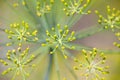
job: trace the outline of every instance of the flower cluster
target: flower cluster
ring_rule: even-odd
[[[22,75],[23,79],[24,80],[25,80],[26,77],[29,76],[29,72],[26,72],[26,69],[30,68],[34,68],[35,66],[35,64],[29,64],[34,60],[35,56],[35,55],[32,54],[31,56],[28,56],[29,51],[29,47],[27,48],[23,51],[22,52],[21,47],[17,47],[19,48],[16,50],[8,50],[8,53],[7,51],[6,56],[7,60],[0,59],[0,63],[2,63],[4,65],[10,67],[8,68],[4,71],[3,70],[2,75],[4,75],[10,72],[14,72],[14,74],[12,78],[12,80],[15,80],[16,76]]]
[[[26,5],[26,1],[25,0],[21,0],[19,4],[19,1],[14,3],[13,2],[13,7],[15,7],[15,8],[19,6],[20,5],[26,6],[24,5]]]
[[[63,9],[65,12],[67,16],[73,15],[76,14],[88,14],[92,11],[87,11],[86,13],[86,9],[89,5],[91,1],[90,0],[86,0],[88,1],[84,4],[83,5],[84,0],[68,0],[70,1],[65,0],[61,0],[62,4],[63,3],[65,7]]]
[[[37,36],[36,38],[37,30],[35,30],[32,32],[29,31],[30,27],[29,29],[29,24],[23,21],[21,22],[23,23],[16,23],[10,24],[10,29],[5,29],[5,31],[8,35],[8,38],[11,39],[16,42],[18,41],[19,42],[19,46],[20,46],[22,42],[29,41],[36,41],[38,40]],[[13,43],[8,43],[5,45],[9,46]]]
[[[115,35],[118,39],[120,42],[120,32],[116,32]],[[120,48],[120,43],[116,42],[112,43],[117,47]]]
[[[43,15],[50,12],[51,10],[52,5],[54,2],[54,0],[50,0],[49,4],[47,4],[47,1],[40,1],[42,2],[37,1],[36,4],[37,4],[36,8],[36,12],[37,16],[41,17]]]
[[[95,13],[99,16],[99,21],[98,19],[99,24],[103,25],[105,27],[103,28],[109,29],[107,28],[111,28],[114,33],[116,30],[120,30],[120,10],[116,10],[115,8],[110,9],[110,6],[107,6],[107,17],[106,18],[101,15],[96,9]]]
[[[48,38],[46,38],[46,43],[43,43],[42,46],[50,46],[48,45],[53,46],[54,49],[51,53],[50,51],[51,54],[55,52],[57,48],[61,50],[62,50],[62,52],[65,58],[67,58],[66,54],[64,52],[65,47],[66,48],[73,49],[76,47],[72,46],[71,46],[66,43],[68,43],[75,40],[76,38],[74,36],[75,32],[73,31],[69,34],[68,26],[66,25],[63,27],[62,28],[60,24],[57,24],[57,27],[54,28],[54,26],[49,33],[48,29],[47,31],[46,29],[46,34]]]
[[[95,11],[98,16],[99,16],[99,21],[98,19],[99,24],[103,25],[105,29],[111,29],[115,34],[115,35],[118,39],[119,41],[120,39],[120,10],[116,10],[115,8],[110,9],[110,6],[107,6],[107,18],[103,17],[97,10]],[[120,44],[116,42],[113,43],[113,44],[118,47],[120,47]]]
[[[76,70],[83,70],[83,73],[81,73],[81,76],[83,76],[87,79],[85,80],[106,80],[102,77],[100,76],[103,74],[107,74],[110,72],[108,70],[109,66],[104,66],[106,60],[106,56],[104,56],[104,53],[101,53],[100,56],[98,54],[100,53],[97,53],[97,49],[95,48],[94,47],[92,51],[87,51],[83,49],[82,52],[83,56],[84,54],[84,59],[82,60],[80,60],[76,58],[74,60],[78,65],[79,63],[79,66],[75,66],[73,67],[75,71]]]

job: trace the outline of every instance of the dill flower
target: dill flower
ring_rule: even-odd
[[[99,24],[103,25],[105,29],[110,29],[114,32],[115,36],[119,39],[117,40],[120,40],[120,10],[117,10],[114,8],[111,9],[110,6],[107,6],[107,17],[103,17],[97,10],[95,11],[98,16],[99,16],[99,21],[98,19]],[[119,48],[120,46],[120,44],[117,42],[112,43]]]
[[[37,1],[36,4],[37,4],[36,9],[36,13],[38,17],[39,15],[39,17],[45,14],[50,12],[51,10],[52,5],[54,2],[54,0],[51,0],[47,5],[47,1],[39,1],[41,2]]]
[[[20,75],[22,75],[23,79],[21,80],[27,80],[25,79],[29,76],[29,72],[26,71],[26,69],[30,68],[34,68],[35,66],[35,64],[29,64],[34,60],[35,56],[36,55],[31,54],[33,55],[28,56],[29,51],[29,47],[27,48],[23,51],[22,52],[21,47],[17,47],[19,48],[16,50],[12,49],[14,50],[8,50],[8,53],[7,51],[6,56],[7,60],[0,59],[0,64],[1,62],[4,66],[9,67],[1,73],[3,74],[1,75],[5,75],[11,72],[14,72],[13,76],[11,80],[15,80],[16,77]]]
[[[99,17],[98,23],[104,26],[105,29],[112,29],[113,32],[117,31],[115,30],[120,30],[120,10],[117,10],[114,8],[111,9],[110,6],[107,6],[107,16],[105,17],[100,14],[97,10],[95,12]]]
[[[65,0],[61,0],[62,4],[63,3],[65,7],[63,9],[68,17],[69,16],[76,14],[89,14],[91,12],[89,11],[85,12],[87,11],[85,11],[86,9],[89,5],[91,1],[92,0],[86,0],[88,1],[84,4],[83,5],[84,0],[68,0],[70,1]]]
[[[31,41],[29,42],[33,41],[31,42],[35,41],[39,40],[38,39],[36,35],[37,35],[37,30],[35,30],[31,32],[30,29],[29,24],[23,21],[21,22],[23,23],[16,23],[10,24],[10,29],[5,29],[5,31],[8,35],[8,38],[14,41],[13,42],[15,41],[16,42],[17,42],[17,40],[20,46],[22,42],[24,42],[29,41],[27,42]],[[13,44],[12,43],[8,43],[5,45],[9,46]]]
[[[46,36],[47,34],[46,43],[43,43],[42,46],[49,46],[49,45],[53,46],[54,49],[51,53],[50,51],[51,54],[55,52],[57,50],[55,49],[60,49],[62,52],[65,58],[67,58],[66,54],[64,52],[65,47],[66,48],[73,49],[76,47],[66,44],[68,43],[75,40],[76,38],[74,36],[75,32],[73,31],[69,34],[68,26],[66,24],[63,28],[60,24],[57,24],[57,27],[54,28],[54,26],[51,30],[51,31],[46,30]]]
[[[106,60],[106,56],[104,56],[104,53],[102,53],[99,55],[98,56],[99,53],[97,53],[97,49],[95,48],[94,47],[92,51],[87,51],[83,49],[82,52],[82,53],[84,57],[85,62],[76,58],[73,60],[79,65],[77,66],[72,67],[75,69],[73,70],[83,70],[83,73],[80,74],[80,76],[85,76],[83,77],[87,79],[85,80],[105,80],[105,78],[100,76],[106,74],[110,73],[109,72],[108,70],[109,66],[104,66]]]
[[[35,11],[37,12],[35,12],[37,16],[41,17],[42,16],[45,14],[50,12],[51,10],[51,8],[54,2],[54,0],[48,0],[50,1],[44,0],[37,1],[39,0],[33,2],[35,2]],[[26,0],[20,0],[22,1],[18,1],[13,3],[13,7],[15,8],[19,6],[26,6],[24,7],[28,8],[29,1],[28,3]]]

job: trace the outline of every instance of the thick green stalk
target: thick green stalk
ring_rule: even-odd
[[[53,54],[50,54],[49,57],[48,69],[47,69],[44,80],[50,80],[50,74],[52,69],[53,61]],[[54,51],[52,50],[54,49],[50,48],[49,52]]]
[[[58,56],[55,52],[54,56],[55,66],[58,78],[58,80],[60,80],[60,71],[58,63]]]
[[[67,68],[74,78],[75,80],[79,80],[78,79],[74,71],[71,67],[68,61],[69,60],[67,60],[63,57],[62,56],[63,61]]]
[[[46,31],[49,27],[48,21],[45,14],[41,17],[42,26]]]

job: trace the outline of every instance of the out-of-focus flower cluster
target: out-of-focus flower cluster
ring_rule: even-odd
[[[61,1],[64,5],[65,7],[63,9],[65,12],[67,16],[69,16],[77,14],[88,14],[92,11],[87,11],[86,13],[86,7],[89,6],[89,5],[91,1],[92,0],[86,0],[88,1],[84,4],[83,5],[84,1],[85,0],[68,0],[70,1],[65,0],[61,0]]]
[[[99,17],[98,23],[102,25],[102,27],[103,25],[105,29],[111,29],[114,33],[118,40],[120,41],[120,10],[116,10],[116,8],[112,8],[111,10],[110,6],[107,6],[107,13],[106,17],[102,16],[97,10],[95,11],[96,13]],[[119,48],[120,48],[120,43],[116,42],[112,43]]]
[[[102,75],[110,73],[109,72],[108,70],[109,66],[106,66],[104,65],[106,61],[106,55],[105,57],[103,52],[99,53],[98,53],[96,48],[92,48],[94,49],[91,51],[87,51],[83,49],[82,51],[83,57],[82,59],[82,57],[79,59],[75,58],[74,60],[78,65],[73,67],[75,71],[76,70],[81,70],[80,76],[84,78],[82,79],[89,80],[105,80],[104,76],[103,78]]]
[[[29,77],[29,71],[26,71],[26,69],[31,68],[31,69],[35,67],[35,64],[29,64],[34,60],[35,56],[34,54],[29,55],[28,52],[29,54],[29,47],[22,51],[20,46],[19,48],[18,46],[18,49],[17,50],[13,49],[14,50],[8,50],[8,52],[6,54],[6,58],[7,60],[0,59],[0,61],[3,65],[9,67],[1,73],[3,74],[1,75],[6,75],[7,73],[14,72],[13,75],[12,79],[10,80],[15,80],[16,77],[20,75],[23,75],[20,77],[24,77],[21,79],[25,80],[27,77],[28,75]]]

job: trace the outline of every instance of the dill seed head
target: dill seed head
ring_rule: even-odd
[[[8,74],[10,72],[15,72],[13,76],[12,80],[15,80],[15,77],[18,75],[24,75],[26,77],[30,74],[28,73],[30,72],[25,70],[29,68],[34,68],[35,66],[35,64],[31,64],[31,62],[35,59],[35,55],[32,54],[31,56],[28,56],[29,51],[29,47],[22,51],[23,50],[19,50],[22,49],[20,47],[16,50],[8,50],[8,53],[7,51],[6,56],[7,60],[0,59],[0,63],[1,63],[9,68],[7,68],[7,69],[2,72],[2,75]]]
[[[87,51],[84,49],[82,50],[84,61],[82,61],[76,58],[74,60],[78,65],[73,67],[74,70],[83,70],[83,73],[81,73],[81,77],[82,76],[86,77],[87,80],[89,79],[93,80],[96,79],[94,80],[98,79],[101,80],[102,79],[101,75],[108,74],[109,73],[108,68],[109,70],[109,66],[106,66],[104,65],[106,61],[106,57],[102,51],[100,54],[101,55],[97,55],[99,54],[96,48],[92,48],[94,49],[91,51]]]
[[[69,16],[77,14],[87,14],[91,13],[91,11],[87,11],[86,13],[86,9],[89,5],[91,1],[92,0],[86,0],[86,3],[84,4],[83,5],[84,1],[85,0],[72,0],[74,1],[68,0],[70,1],[65,0],[61,0],[61,2],[62,2],[64,6],[63,10],[64,10],[67,16]]]
[[[51,8],[54,2],[54,0],[50,0],[49,2],[45,1],[39,1],[41,2],[37,1],[36,3],[37,7],[36,5],[36,15],[40,17],[47,13],[49,13],[51,10]]]
[[[70,33],[68,29],[68,26],[66,25],[62,27],[60,24],[56,24],[58,25],[54,28],[54,26],[51,30],[51,31],[46,30],[46,36],[47,34],[46,43],[43,43],[42,46],[49,46],[49,45],[53,46],[54,49],[51,53],[50,51],[51,54],[55,52],[57,50],[55,49],[60,49],[62,52],[64,57],[67,58],[66,54],[64,52],[65,48],[71,49],[75,49],[75,47],[71,45],[68,45],[68,43],[75,40],[76,39],[74,35],[75,35],[75,32],[73,31]]]
[[[105,29],[112,29],[113,32],[116,32],[116,30],[120,30],[120,26],[119,28],[120,22],[119,24],[120,20],[120,10],[116,10],[115,8],[110,8],[109,4],[107,7],[107,14],[105,18],[103,15],[102,15],[96,10],[95,12],[99,17],[98,23],[104,26]]]
[[[31,31],[30,30],[29,24],[24,21],[20,22],[22,23],[16,23],[10,24],[10,28],[9,29],[5,29],[5,32],[8,34],[8,38],[12,40],[17,42],[18,41],[20,47],[22,42],[33,41],[37,41],[38,40],[37,35],[37,30]],[[8,43],[5,45],[9,46],[13,44],[12,43]]]
[[[95,12],[99,17],[98,23],[104,26],[105,29],[111,29],[114,33],[118,40],[120,41],[120,10],[116,10],[115,8],[110,8],[109,4],[107,7],[107,17],[102,16],[98,11],[95,11]],[[120,48],[120,43],[116,42],[112,43],[117,47]]]

